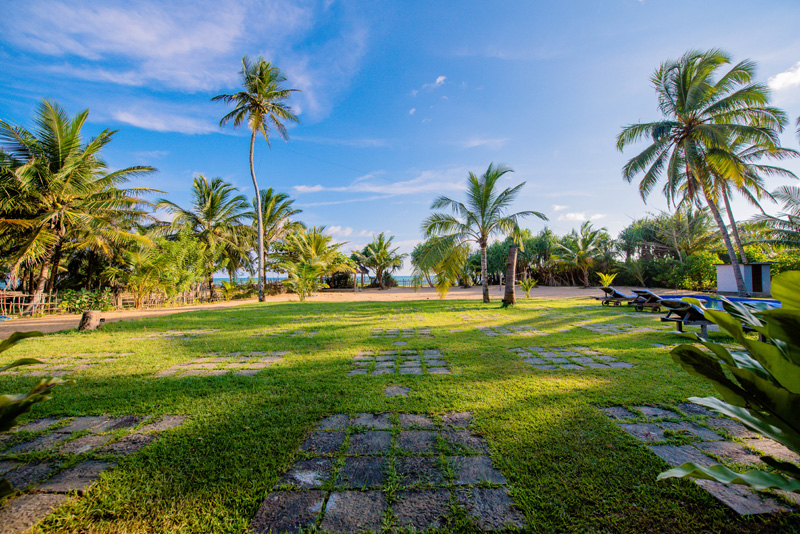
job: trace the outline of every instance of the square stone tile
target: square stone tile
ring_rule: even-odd
[[[330,532],[346,532],[377,531],[381,530],[383,516],[386,506],[384,494],[379,491],[334,491],[329,497],[321,525],[322,530]]]
[[[272,533],[285,532],[296,533],[309,530],[315,523],[321,511],[324,501],[324,492],[317,490],[290,492],[281,491],[270,493],[259,508],[249,527],[250,531],[257,533]]]
[[[428,373],[434,375],[444,375],[451,374],[451,372],[448,368],[444,367],[429,367],[428,369]]]
[[[672,411],[656,407],[648,406],[634,406],[633,408],[641,412],[648,418],[659,418],[663,417],[680,418],[679,414]]]
[[[8,471],[3,475],[16,490],[23,490],[42,481],[56,470],[57,462],[42,462],[40,463],[19,464]]]
[[[630,411],[623,407],[618,406],[609,407],[601,408],[600,409],[604,414],[613,419],[617,420],[632,419],[638,417],[634,413]]]
[[[704,420],[706,424],[717,430],[723,430],[735,437],[744,439],[745,438],[757,438],[761,436],[752,431],[739,422],[732,419],[721,417],[715,417]]]
[[[439,461],[438,457],[398,457],[396,460],[396,471],[400,479],[400,483],[404,486],[408,487],[415,486],[435,486],[443,484],[445,479],[439,465]]]
[[[87,434],[64,444],[59,449],[59,451],[66,454],[74,454],[74,455],[86,453],[104,445],[114,437],[113,435],[107,435]]]
[[[410,391],[410,388],[406,387],[396,386],[390,386],[384,389],[384,394],[389,397],[395,397],[397,396],[406,397]]]
[[[328,417],[322,420],[318,425],[317,430],[345,430],[349,427],[350,423],[349,417],[344,414],[337,414]]]
[[[362,413],[356,415],[355,419],[352,421],[352,425],[376,430],[387,430],[391,428],[391,415],[386,413],[382,414],[374,414]]]
[[[655,424],[645,423],[647,424],[620,424],[619,426],[638,440],[646,442],[662,441],[664,438],[663,430]]]
[[[115,463],[100,461],[86,461],[76,466],[61,472],[51,478],[43,484],[39,486],[38,490],[49,492],[64,493],[74,491],[82,493],[100,477],[101,473],[115,466]]]
[[[550,362],[554,364],[565,364],[570,363],[568,362],[570,361],[565,358],[559,357],[555,357],[550,359]]]
[[[673,467],[676,467],[687,462],[692,462],[702,466],[706,466],[714,465],[716,462],[691,445],[674,446],[670,445],[652,445],[647,447],[654,453]]]
[[[563,364],[559,366],[562,369],[579,370],[583,369],[583,367],[579,365],[575,364]]]
[[[633,364],[628,363],[626,362],[622,362],[614,361],[608,363],[608,366],[614,368],[633,368]]]
[[[546,363],[544,359],[538,358],[532,357],[534,358],[527,358],[523,360],[525,362],[529,364],[536,365],[541,365]]]
[[[664,422],[657,424],[662,428],[676,432],[693,436],[699,439],[711,441],[719,441],[723,439],[719,434],[708,429],[687,421],[682,421],[680,422]]]
[[[97,452],[101,454],[126,455],[132,454],[137,452],[155,440],[157,436],[153,434],[137,434],[124,435],[118,442],[107,445]]]
[[[468,412],[457,412],[447,413],[442,416],[442,425],[455,428],[466,428],[471,424],[473,416],[472,412]]]
[[[350,376],[361,375],[365,375],[369,372],[365,369],[355,369],[348,372],[349,377]],[[372,374],[378,374],[378,371],[376,371]]]
[[[540,370],[554,370],[558,369],[556,366],[552,365],[532,365],[533,368]]]
[[[447,362],[444,360],[437,359],[434,359],[430,360],[425,360],[425,362],[426,366],[431,367],[443,367],[447,365]]]
[[[484,439],[471,433],[466,429],[446,431],[441,433],[445,448],[445,452],[452,455],[469,454],[488,454],[489,448]]]
[[[69,433],[83,431],[92,429],[102,424],[108,423],[110,417],[104,416],[88,416],[86,417],[76,417],[68,424],[55,430],[55,432],[62,433]]]
[[[491,460],[488,456],[451,456],[446,458],[456,476],[454,483],[458,485],[473,484],[479,484],[483,482],[487,482],[495,484],[506,484],[507,481],[500,471],[493,467]]]
[[[407,368],[401,368],[400,370],[400,374],[405,375],[419,375],[423,374],[423,371],[421,367],[409,367]]]
[[[310,435],[300,447],[300,449],[306,452],[312,452],[320,454],[334,454],[342,447],[346,434],[342,431],[313,431]]]
[[[62,442],[66,440],[69,436],[68,434],[63,434],[54,433],[50,434],[47,434],[33,440],[24,442],[17,445],[10,449],[6,454],[20,454],[38,451],[44,451],[53,449]]]
[[[332,458],[321,457],[303,460],[297,460],[275,486],[278,487],[288,485],[301,489],[320,488],[331,478],[334,462]]]
[[[134,427],[145,419],[143,416],[132,416],[114,417],[102,424],[94,428],[92,432],[106,432],[124,429],[129,429]]]
[[[780,443],[768,438],[759,438],[755,439],[744,439],[747,446],[763,454],[782,461],[800,463],[800,456]]]
[[[375,369],[393,369],[395,366],[395,362],[391,361],[387,362],[377,362],[375,365]]]
[[[426,429],[434,429],[436,424],[428,417],[423,415],[402,413],[403,414],[399,414],[399,421],[402,429],[409,429],[413,428]]]
[[[422,531],[433,528],[439,528],[445,524],[445,517],[449,514],[450,492],[445,489],[432,489],[430,490],[421,490],[401,491],[396,494],[397,500],[392,507],[397,520],[397,525],[402,528],[412,528]]]
[[[69,498],[65,495],[51,494],[26,494],[12,500],[0,509],[0,533],[21,533],[27,531],[59,507]]]
[[[187,418],[181,415],[177,416],[173,415],[166,415],[157,421],[149,423],[138,429],[139,434],[140,433],[162,432],[183,425]]]
[[[495,530],[501,530],[505,528],[521,529],[525,527],[524,517],[516,508],[511,498],[504,488],[473,488],[457,491],[458,502],[467,508],[468,514],[473,517],[481,528],[488,531]]]
[[[707,454],[712,454],[727,461],[744,465],[753,465],[762,463],[759,456],[747,450],[741,445],[737,443],[725,441],[718,441],[714,442],[701,442],[693,445]]]
[[[376,376],[389,374],[393,374],[396,370],[393,368],[383,368],[381,369],[376,369],[372,372],[372,376]],[[350,373],[353,374],[355,373]]]
[[[772,498],[765,495],[761,495],[755,491],[747,487],[733,484],[727,485],[715,481],[705,480],[694,480],[698,485],[707,491],[721,502],[728,506],[740,515],[748,515],[781,512],[788,511],[786,507],[778,503]]]
[[[413,453],[433,453],[436,446],[437,440],[437,432],[421,430],[404,430],[399,433],[398,440],[398,445],[402,451]]]
[[[682,403],[676,406],[678,409],[685,414],[691,416],[711,416],[715,415],[713,412],[700,405],[690,402]]]
[[[392,437],[390,432],[386,431],[367,431],[367,432],[351,434],[348,452],[348,455],[383,455],[389,452]]]
[[[387,467],[388,458],[383,457],[346,457],[344,465],[340,468],[335,485],[338,488],[359,488],[363,489],[379,487],[384,484],[386,477],[385,471]]]
[[[593,363],[588,363],[584,364],[586,367],[594,369],[608,369],[610,365],[602,364],[603,363],[591,362]]]

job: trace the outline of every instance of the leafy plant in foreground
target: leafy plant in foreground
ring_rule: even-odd
[[[52,377],[40,379],[34,387],[28,393],[11,395],[0,395],[0,432],[4,432],[12,428],[17,418],[31,409],[32,405],[50,398],[52,388],[58,385],[75,383]],[[42,332],[15,332],[7,339],[0,343],[0,353],[4,352],[23,339],[42,335]],[[8,365],[0,367],[0,372],[24,365],[43,363],[33,358],[23,358],[15,361]],[[0,477],[0,499],[13,493],[14,489],[10,482],[4,478]]]
[[[697,340],[712,353],[705,352],[695,345],[680,345],[671,351],[673,360],[691,374],[711,382],[722,399],[712,397],[688,399],[693,402],[740,421],[747,427],[800,453],[800,419],[796,418],[800,410],[800,272],[792,271],[777,276],[772,283],[772,295],[782,302],[782,308],[752,312],[747,307],[722,299],[726,311],[706,309],[706,317],[718,325],[744,347],[746,351],[730,351],[723,346],[706,340],[697,336]],[[689,462],[660,474],[658,479],[691,477],[750,486],[758,490],[771,488],[800,493],[800,469],[794,464],[763,455],[762,459],[774,472],[755,470],[737,473],[721,465],[705,467]],[[757,331],[766,341],[756,341],[745,336],[744,326]]]
[[[536,285],[538,281],[531,278],[527,278],[529,279],[524,279],[520,281],[520,287],[524,292],[527,298],[530,298],[530,292]]]

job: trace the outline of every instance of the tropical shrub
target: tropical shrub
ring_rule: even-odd
[[[300,261],[296,263],[285,263],[280,266],[287,274],[288,278],[282,282],[288,289],[297,294],[302,303],[307,297],[319,289],[328,287],[328,285],[320,281],[324,271],[324,267],[307,261]]]
[[[21,415],[29,411],[34,404],[49,399],[53,388],[58,385],[67,385],[75,382],[53,377],[41,378],[37,383],[28,393],[12,395],[0,395],[0,432],[4,432],[13,427],[17,418]],[[0,343],[0,353],[4,352],[23,339],[41,336],[42,332],[15,332],[7,339]],[[0,373],[18,366],[42,363],[38,360],[30,358],[23,358],[15,361],[8,365],[0,367]],[[7,479],[0,477],[0,499],[13,493],[14,489]]]
[[[617,275],[616,273],[609,274],[605,274],[597,271],[598,278],[599,276],[601,286],[606,287],[610,286],[613,282]]]
[[[84,289],[78,290],[62,290],[59,294],[59,307],[68,312],[76,312],[78,313],[89,310],[94,310],[107,311],[114,308],[112,294],[110,288],[106,288],[101,290],[88,290]]]
[[[534,279],[528,278],[529,279],[524,279],[520,281],[520,287],[525,292],[526,298],[530,298],[530,292],[536,285],[538,281]]]
[[[723,345],[711,342],[693,334],[697,341],[711,351],[707,353],[695,345],[684,344],[672,349],[672,359],[691,374],[710,382],[721,397],[689,398],[692,402],[738,420],[748,428],[782,444],[796,453],[800,453],[800,420],[797,416],[800,411],[800,272],[786,272],[772,280],[772,295],[782,303],[782,308],[752,312],[748,308],[723,299],[725,311],[705,310],[706,317],[732,336],[745,350],[730,351]],[[800,467],[763,455],[762,460],[775,471],[750,470],[743,473],[734,472],[721,465],[705,467],[689,462],[660,474],[658,479],[691,477],[750,486],[759,490],[770,488],[800,493]],[[743,324],[756,331],[765,339],[760,341],[746,337]]]
[[[714,289],[716,286],[716,266],[723,263],[715,253],[705,251],[692,254],[686,258],[683,265],[683,274],[681,285],[686,288],[692,290],[699,290]]]

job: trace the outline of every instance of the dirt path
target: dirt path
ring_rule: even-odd
[[[438,300],[438,296],[434,288],[422,288],[415,292],[412,288],[396,288],[388,290],[366,289],[355,293],[351,291],[327,291],[316,294],[309,298],[309,302],[381,302],[427,300]],[[77,328],[81,314],[65,314],[33,318],[16,319],[0,322],[0,339],[6,338],[15,331],[31,331],[36,330],[46,333]],[[202,310],[211,310],[255,303],[255,299],[167,308],[160,308],[145,310],[130,310],[106,312],[101,315],[108,322],[162,316]],[[531,299],[547,299],[588,298],[599,296],[601,292],[596,288],[585,289],[574,287],[543,287],[534,288],[531,293]],[[446,300],[480,300],[482,296],[480,285],[470,288],[453,288],[448,294]],[[267,298],[268,303],[298,301],[297,296],[292,293]],[[494,303],[502,299],[504,286],[490,286],[490,295]],[[657,290],[653,291],[659,294],[677,293],[673,290]],[[524,293],[518,289],[516,298],[524,300]],[[621,291],[629,293],[631,288],[617,287]]]

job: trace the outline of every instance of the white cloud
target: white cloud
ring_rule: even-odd
[[[425,170],[421,172],[414,178],[395,182],[379,179],[373,174],[362,176],[345,186],[326,187],[321,185],[300,185],[294,186],[294,191],[299,194],[305,193],[328,192],[368,193],[391,196],[415,194],[420,193],[443,193],[465,189],[465,178],[467,172],[463,167],[444,171]]]
[[[149,151],[139,151],[132,154],[139,159],[161,159],[167,156],[169,153],[168,151],[160,150],[153,150]]]
[[[334,225],[326,228],[326,233],[332,236],[339,237],[348,237],[353,233],[353,229],[350,227],[343,227],[338,225]]]
[[[342,146],[346,146],[356,148],[368,148],[385,147],[389,145],[388,141],[384,139],[374,138],[355,138],[351,139],[343,138],[325,138],[317,137],[293,136],[292,139],[296,141],[301,141],[327,145]]]
[[[415,111],[416,113],[416,108],[412,108],[409,110],[409,114],[412,115],[414,115]]]
[[[582,222],[587,220],[584,212],[569,212],[558,217],[558,221],[573,221]]]
[[[557,211],[562,211],[568,208],[569,207],[565,205],[561,205],[555,204],[552,207],[553,211],[559,212]]]
[[[769,78],[768,80],[768,84],[771,89],[778,91],[800,85],[800,61],[787,70]]]
[[[419,93],[421,91],[429,92],[436,88],[440,87],[444,84],[446,80],[446,76],[441,75],[436,78],[434,82],[426,83],[423,84],[420,89],[413,89],[410,93],[412,97],[416,97]]]
[[[461,146],[466,149],[478,147],[485,147],[496,150],[502,148],[508,140],[508,138],[471,138],[462,142]]]
[[[187,134],[203,134],[218,131],[218,126],[208,121],[188,116],[172,113],[159,112],[142,109],[134,110],[120,110],[111,112],[111,116],[114,120],[144,129],[162,132],[175,132]]]
[[[607,217],[607,214],[599,213],[598,213],[591,215],[589,218],[589,220],[597,220],[602,219]]]
[[[322,185],[309,186],[303,185],[294,186],[294,188],[297,193],[312,193],[322,191],[325,189]]]

